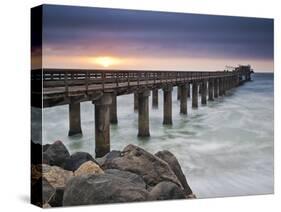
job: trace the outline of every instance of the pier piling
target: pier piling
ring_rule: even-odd
[[[198,108],[198,84],[195,80],[192,84],[192,108]]]
[[[138,137],[148,137],[150,136],[149,127],[149,100],[150,92],[151,91],[148,90],[138,93],[138,132]]]
[[[112,103],[110,107],[110,123],[112,124],[116,124],[118,123],[117,112],[117,98],[116,94],[112,94]]]
[[[108,93],[104,93],[102,97],[92,102],[95,104],[95,149],[96,157],[102,157],[110,151],[110,107],[112,103],[112,94]]]
[[[209,79],[208,88],[208,94],[209,92],[208,99],[209,101],[213,101],[214,99],[214,80],[213,79]]]
[[[153,89],[152,94],[152,107],[156,109],[157,107],[158,109],[158,89]]]
[[[187,83],[187,97],[190,98],[190,85],[191,84]]]
[[[214,98],[218,98],[218,80],[216,77],[214,80]]]
[[[82,134],[81,125],[81,118],[80,103],[70,103],[69,106],[69,131],[68,135],[71,136],[75,135]]]
[[[180,98],[180,114],[182,114],[186,115],[187,113],[187,86],[188,85],[184,84],[180,86],[179,85],[181,95]]]
[[[179,86],[177,86],[177,100],[180,100],[181,96],[181,87]]]
[[[201,103],[202,105],[206,105],[207,103],[207,82],[204,80],[202,83],[202,85],[201,90],[202,88],[201,95]]]
[[[134,95],[134,111],[137,112],[138,110],[138,93],[135,92]]]
[[[163,125],[172,125],[172,93],[173,87],[169,85],[168,85],[163,88],[164,96],[164,102],[163,107],[164,105],[163,116]]]
[[[222,94],[225,95],[226,93],[226,80],[224,77],[222,80]]]
[[[219,81],[219,96],[223,96],[223,82],[222,78],[219,78],[218,83]]]

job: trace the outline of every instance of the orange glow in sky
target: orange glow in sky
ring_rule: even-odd
[[[101,66],[105,68],[120,64],[121,62],[121,60],[117,58],[108,56],[102,56],[100,57],[95,57],[90,59],[90,62],[95,64],[96,65]]]

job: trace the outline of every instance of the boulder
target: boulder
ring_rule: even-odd
[[[63,206],[80,205],[94,204],[111,203],[132,202],[139,201],[143,201],[147,200],[149,194],[145,188],[145,184],[140,176],[129,172],[117,170],[106,170],[105,174],[101,175],[97,175],[93,174],[87,175],[76,176],[70,179],[67,184],[65,188],[63,199]]]
[[[168,181],[164,181],[159,183],[150,191],[149,195],[149,199],[152,200],[164,200],[181,199],[185,199],[186,197],[184,192],[179,186],[174,183]]]
[[[43,145],[43,152],[44,152],[52,145],[50,144],[47,144]]]
[[[119,178],[124,178],[138,187],[146,189],[146,184],[143,179],[143,178],[138,175],[131,172],[125,171],[121,171],[117,169],[108,169],[104,171],[106,172],[104,173],[109,174],[115,176]]]
[[[102,167],[104,169],[117,169],[132,172],[142,176],[147,185],[154,186],[163,181],[169,181],[173,182],[181,187],[181,184],[176,176],[170,167],[166,162],[144,150],[134,145],[131,144],[124,148],[124,149],[120,156],[109,160],[106,160]]]
[[[181,184],[184,189],[186,195],[188,195],[192,194],[192,191],[188,184],[185,176],[177,159],[172,153],[166,150],[162,151],[160,151],[155,154],[155,156],[156,156],[168,163],[171,168],[172,169],[174,173],[177,177]]]
[[[114,159],[114,158],[122,156],[121,155],[121,151],[111,150],[113,151],[111,151],[104,156],[100,158],[96,158],[97,163],[101,166],[103,166],[103,165],[107,159],[107,161]]]
[[[40,177],[40,178],[33,182],[31,188],[31,193],[32,193],[31,197],[31,201],[32,203],[41,207],[46,203],[47,203],[52,196],[55,192],[55,188],[44,178]]]
[[[103,174],[104,172],[97,164],[92,161],[86,161],[88,162],[84,162],[74,173],[75,176],[83,175],[88,174]]]
[[[63,166],[65,162],[70,156],[70,155],[67,149],[61,141],[56,141],[52,144],[51,144],[43,154],[43,159],[44,163],[46,163],[53,166],[53,165],[63,167]]]
[[[55,166],[51,166],[44,164],[42,166],[42,175],[54,188],[61,187],[65,187],[66,182],[73,176],[73,172],[65,170],[59,167]]]
[[[64,189],[63,187],[60,187],[56,188],[54,193],[49,200],[48,203],[51,207],[58,207],[62,206],[63,197],[64,193]]]
[[[93,157],[88,153],[84,152],[77,152],[73,154],[68,158],[67,158],[64,164],[64,169],[71,171],[73,171],[77,170],[80,166],[82,164],[85,162],[89,161],[93,161],[93,162],[97,163]]]

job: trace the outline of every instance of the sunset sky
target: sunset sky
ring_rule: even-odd
[[[225,65],[251,64],[255,71],[273,71],[273,19],[268,19],[201,15],[177,13],[170,13],[143,11],[60,6],[45,5],[43,11],[43,68],[89,68],[162,70],[212,71],[225,69]]]

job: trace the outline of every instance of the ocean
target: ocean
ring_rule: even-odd
[[[118,125],[111,125],[111,150],[122,150],[127,144],[135,144],[152,153],[162,150],[169,150],[177,157],[189,184],[197,198],[219,197],[261,194],[269,194],[274,192],[274,101],[273,74],[255,73],[252,77],[253,81],[228,91],[226,96],[220,97],[212,102],[208,102],[207,106],[201,106],[199,97],[199,109],[191,109],[191,100],[188,98],[188,116],[179,115],[180,106],[177,100],[177,88],[173,88],[173,125],[168,127],[162,125],[163,117],[163,92],[159,90],[159,109],[152,109],[150,95],[150,131],[151,137],[147,139],[139,139],[137,135],[138,117],[133,108],[133,95],[118,96]],[[51,143],[57,140],[62,140],[71,153],[78,151],[85,151],[94,155],[95,146],[94,137],[94,105],[89,102],[83,102],[81,106],[81,114],[83,137],[68,137],[68,105],[43,109],[43,144]],[[37,113],[34,109],[32,113]]]

